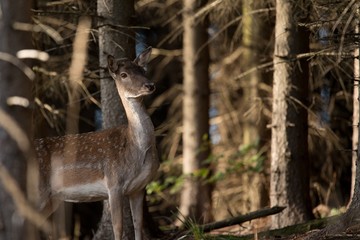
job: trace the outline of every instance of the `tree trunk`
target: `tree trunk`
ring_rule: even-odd
[[[205,5],[207,1],[184,0],[183,23],[184,28],[183,47],[184,75],[183,124],[183,173],[185,177],[183,189],[181,194],[180,215],[182,221],[190,218],[194,221],[199,222],[208,222],[211,218],[211,187],[207,184],[205,184],[201,176],[202,169],[208,169],[208,166],[203,162],[208,158],[210,151],[209,128],[209,78],[208,74],[209,60],[209,54],[207,44],[207,31],[208,21],[206,17],[200,20],[194,17],[196,10]]]
[[[358,132],[359,132],[360,121],[359,110],[360,101],[359,94],[360,87],[359,83],[360,71],[360,64],[359,60],[360,44],[355,52],[354,65],[354,75],[356,82],[354,82],[354,106],[353,121],[354,125],[353,142],[353,147],[355,152],[355,156],[353,156],[353,166],[352,173],[353,177],[352,184],[352,197],[348,209],[346,213],[347,215],[356,214],[356,216],[359,216],[360,204],[360,141]],[[357,21],[356,32],[359,32],[359,21]],[[358,13],[360,12],[359,8],[359,4],[356,4],[357,9]],[[351,217],[349,218],[352,220],[355,218]]]
[[[352,148],[352,168],[351,187],[350,202],[354,194],[355,183],[356,177],[356,168],[357,156],[357,152],[359,137],[359,86],[358,88],[360,77],[360,61],[359,57],[360,51],[360,44],[354,51],[354,80],[355,78],[353,93],[353,125]],[[356,21],[355,33],[358,34],[360,33],[359,20],[358,18]],[[358,8],[360,4],[356,3],[357,7]],[[356,12],[360,13],[359,8]]]
[[[101,18],[99,24],[99,54],[101,85],[101,99],[103,123],[103,129],[117,126],[126,122],[126,116],[116,89],[113,79],[109,76],[107,68],[107,54],[113,55],[117,58],[121,58],[126,57],[132,59],[135,57],[134,33],[129,29],[120,26],[131,26],[132,18],[134,15],[134,0],[124,0],[120,1],[112,0],[97,0],[97,13]],[[109,210],[108,201],[104,201],[103,215],[97,232],[93,239],[113,239],[111,218]],[[127,200],[124,205],[123,239],[134,239],[133,227],[129,201]]]
[[[0,30],[2,35],[0,39],[0,50],[1,54],[0,69],[0,108],[1,112],[0,123],[0,168],[8,172],[15,181],[24,195],[26,190],[27,153],[22,151],[19,142],[25,142],[30,143],[31,135],[31,112],[28,106],[19,104],[14,101],[10,104],[10,97],[19,97],[19,100],[25,100],[32,101],[31,92],[33,79],[29,79],[29,75],[24,74],[25,67],[23,62],[16,58],[16,54],[19,50],[32,48],[32,39],[30,31],[24,31],[16,30],[13,26],[14,22],[31,23],[31,14],[30,10],[32,6],[31,1],[6,1],[2,0],[0,3],[1,8],[0,23]],[[35,236],[29,236],[26,230],[26,222],[24,216],[20,215],[14,201],[15,195],[11,195],[6,189],[7,181],[2,173],[0,184],[0,238],[5,240],[30,239]],[[20,129],[27,139],[23,139],[17,134],[13,134]],[[12,118],[13,122],[5,122],[5,115]],[[16,124],[18,128],[7,129],[11,124]],[[31,149],[22,149],[29,151]]]
[[[241,66],[245,71],[253,67],[257,66],[259,62],[258,59],[259,58],[257,49],[259,41],[255,41],[256,39],[259,40],[260,34],[260,23],[256,21],[255,16],[251,15],[251,12],[256,9],[256,3],[252,1],[248,1],[244,0],[242,3],[243,18],[242,25],[242,44],[243,52],[242,57]],[[259,71],[254,71],[246,76],[243,81],[247,82],[244,87],[244,98],[247,112],[248,112],[258,98],[258,87],[260,76]],[[243,144],[248,145],[256,143],[259,139],[259,132],[257,124],[258,117],[255,110],[251,110],[247,116],[244,123],[243,132]]]
[[[271,178],[270,197],[271,205],[286,206],[287,208],[281,213],[272,217],[272,228],[278,228],[308,220],[311,216],[309,192],[309,166],[307,137],[308,133],[307,116],[308,80],[308,65],[306,60],[296,60],[296,54],[308,52],[308,33],[296,25],[298,20],[294,17],[301,15],[300,3],[296,3],[290,0],[276,0],[276,7],[275,43],[274,56],[274,70],[272,124],[271,155]]]
[[[262,147],[264,147],[266,135],[269,135],[266,122],[265,117],[262,113],[263,101],[265,93],[259,89],[259,85],[267,81],[263,79],[269,79],[269,76],[259,71],[253,71],[240,80],[243,82],[243,97],[244,115],[242,128],[243,132],[242,146],[247,147],[252,146],[245,157],[249,158],[257,154]],[[264,51],[268,43],[265,39],[269,39],[269,34],[271,27],[267,25],[260,14],[252,14],[252,12],[266,7],[267,2],[262,0],[254,1],[242,0],[242,12],[243,18],[242,23],[242,41],[241,48],[243,48],[243,52],[241,56],[240,66],[243,72],[260,65],[263,60],[264,55]],[[269,201],[268,196],[268,188],[266,184],[270,180],[264,180],[265,178],[262,172],[247,171],[241,175],[241,186],[248,186],[252,184],[257,188],[250,188],[242,197],[243,206],[240,208],[242,212],[254,211],[267,205]]]

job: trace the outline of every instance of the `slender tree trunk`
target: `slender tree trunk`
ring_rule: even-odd
[[[353,125],[352,148],[352,172],[351,185],[351,189],[350,202],[352,198],[353,197],[355,188],[356,172],[357,152],[359,137],[359,86],[358,88],[360,81],[360,61],[359,57],[360,51],[360,44],[354,51],[354,79],[355,79],[354,83],[353,94]],[[360,34],[359,19],[357,19],[355,30],[355,34]],[[357,3],[357,9],[360,4]],[[358,14],[360,13],[359,8],[358,10]]]
[[[198,9],[206,4],[206,1],[188,0],[184,0],[183,22],[184,30],[183,44],[184,76],[183,123],[183,174],[185,175],[184,186],[181,194],[180,217],[184,218],[183,220],[190,218],[198,222],[208,222],[211,218],[211,187],[202,181],[200,175],[200,169],[209,167],[203,163],[208,157],[210,152],[209,127],[209,78],[208,74],[209,60],[209,54],[207,45],[207,29],[208,25],[207,18],[201,20],[195,19],[194,15]]]
[[[253,71],[242,79],[243,85],[243,95],[244,117],[242,120],[244,123],[242,128],[243,132],[242,146],[246,147],[253,146],[246,157],[251,157],[258,153],[260,149],[264,146],[264,139],[267,131],[265,119],[262,113],[264,93],[259,88],[259,84],[267,82],[263,80],[269,77],[259,71]],[[271,27],[266,24],[259,14],[252,14],[254,10],[266,8],[266,1],[260,0],[254,1],[242,0],[242,13],[243,17],[242,24],[242,44],[243,52],[241,56],[240,66],[243,71],[246,71],[260,65],[264,54],[264,50],[269,42],[265,42],[265,39],[269,39],[268,35]],[[265,178],[262,173],[249,171],[241,175],[241,185],[246,186],[253,185],[257,188],[250,188],[242,197],[243,206],[239,208],[245,212],[254,211],[268,204],[268,193]]]
[[[0,29],[1,33],[0,44],[0,109],[1,113],[0,122],[0,168],[8,173],[12,179],[16,182],[23,194],[26,194],[26,188],[27,154],[21,150],[31,151],[28,149],[21,149],[19,142],[25,142],[30,143],[31,135],[31,113],[29,107],[20,105],[15,101],[9,100],[13,97],[31,102],[31,82],[35,79],[29,79],[29,75],[27,75],[23,72],[25,68],[24,62],[16,58],[16,54],[19,50],[32,48],[32,41],[31,32],[17,30],[13,27],[15,22],[27,23],[31,23],[31,14],[30,10],[32,6],[32,1],[16,1],[0,0],[1,13],[0,18]],[[25,218],[19,213],[19,209],[15,206],[16,196],[11,194],[8,190],[10,179],[5,179],[4,173],[0,175],[0,239],[5,240],[30,239],[34,236],[27,235]],[[27,139],[23,139],[19,134],[14,134],[20,129]],[[6,117],[11,117],[13,121],[6,123]],[[15,123],[17,127],[10,129],[6,128]]]
[[[360,60],[359,62],[360,44],[355,51],[354,66],[354,77],[356,81],[354,81],[354,99],[353,104],[354,102],[353,125],[354,125],[353,130],[353,151],[356,153],[353,155],[352,180],[352,194],[350,203],[347,211],[347,215],[351,215],[351,213],[356,214],[356,216],[359,216],[360,204],[360,146],[359,131],[360,121],[359,110],[360,102],[359,93],[360,87],[359,83],[360,77]],[[359,32],[360,24],[358,19],[356,26],[356,32]],[[360,12],[359,7],[360,4],[356,4],[357,9],[358,13]]]
[[[308,133],[307,116],[308,80],[308,66],[306,60],[296,60],[296,54],[303,53],[308,51],[308,34],[302,29],[297,26],[297,19],[294,17],[301,15],[300,2],[295,2],[291,0],[276,0],[276,15],[274,61],[273,105],[272,124],[271,157],[271,177],[270,200],[272,206],[278,205],[287,207],[283,212],[272,217],[272,228],[282,227],[307,220],[311,217],[310,201],[309,194],[309,166],[307,137]]]
[[[241,66],[246,70],[247,70],[258,65],[258,54],[257,49],[259,41],[254,41],[260,37],[260,24],[255,20],[257,20],[255,16],[251,15],[251,13],[255,8],[255,4],[253,1],[249,1],[243,0],[242,5],[243,14],[242,29],[242,46],[244,49],[242,56]],[[254,71],[244,78],[244,80],[246,83],[244,87],[244,98],[246,106],[248,112],[258,98],[258,86],[260,77],[260,73],[258,71]],[[248,115],[245,120],[243,131],[243,144],[246,145],[253,144],[259,140],[259,132],[257,124],[257,112],[253,109]]]
[[[123,0],[119,1],[113,0],[97,0],[97,12],[100,17],[99,27],[99,56],[100,66],[101,88],[101,99],[103,123],[103,129],[117,126],[126,122],[126,116],[116,89],[113,79],[109,76],[107,68],[107,55],[110,54],[118,58],[126,57],[132,59],[135,57],[134,33],[128,29],[120,26],[131,26],[132,18],[134,15],[134,0]],[[104,201],[104,206],[103,215],[97,232],[93,239],[113,239],[113,233],[108,201]],[[125,201],[124,208],[124,216],[123,239],[134,239],[133,227],[129,201]]]

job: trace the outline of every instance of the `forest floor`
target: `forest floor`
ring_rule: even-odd
[[[191,230],[180,232],[169,235],[161,240],[168,240],[172,239],[183,240],[255,240],[320,240],[351,240],[360,239],[360,225],[356,225],[347,231],[329,234],[313,237],[314,233],[318,233],[328,225],[335,223],[338,219],[337,215],[329,218],[315,219],[304,223],[288,226],[284,228],[271,230],[269,229],[270,217],[266,217],[219,229],[214,230],[208,233],[201,232],[201,227],[198,228],[194,227]]]

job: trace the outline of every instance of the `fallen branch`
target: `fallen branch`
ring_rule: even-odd
[[[275,207],[263,209],[248,213],[247,214],[234,217],[220,221],[207,224],[206,224],[199,226],[199,229],[205,233],[205,232],[209,232],[213,230],[222,228],[239,224],[252,220],[267,216],[272,215],[279,213],[285,209],[286,207],[275,206]]]
[[[242,215],[230,218],[220,221],[202,225],[198,226],[196,226],[197,229],[204,233],[214,230],[243,223],[249,221],[263,217],[279,213],[285,209],[287,207],[274,206],[276,207],[262,209]],[[186,239],[185,237],[189,235],[191,235],[192,230],[188,230],[194,225],[190,224],[188,225],[184,224],[185,228],[187,225],[187,229],[184,229],[179,231],[174,234],[171,234],[170,238],[163,238],[166,239]]]

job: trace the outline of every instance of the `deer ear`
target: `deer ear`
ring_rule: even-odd
[[[134,63],[135,63],[146,70],[147,64],[149,60],[151,54],[152,48],[153,47],[149,47],[143,51],[134,61]]]
[[[108,55],[107,59],[109,72],[111,73],[115,73],[117,69],[114,68],[115,62],[115,60],[113,56],[112,55]]]

